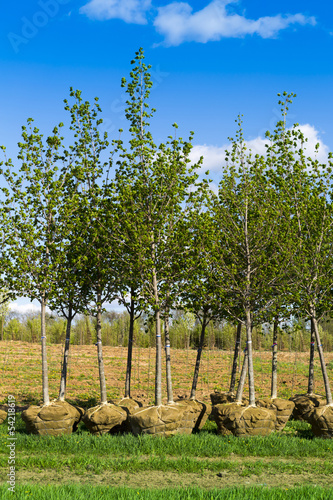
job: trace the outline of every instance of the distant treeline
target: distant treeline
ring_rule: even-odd
[[[8,313],[2,329],[2,339],[6,341],[12,340],[36,343],[40,343],[41,327],[40,313],[32,312],[23,314],[12,311]],[[198,348],[201,324],[195,319],[193,314],[178,310],[173,312],[170,328],[171,347],[181,349],[193,349]],[[102,319],[102,337],[103,345],[128,347],[129,316],[127,311],[119,313],[114,311],[103,312]],[[278,349],[286,351],[307,351],[310,343],[310,335],[309,324],[304,321],[293,320],[292,322],[279,328]],[[226,321],[222,321],[209,324],[206,331],[205,349],[233,349],[235,340],[236,326]],[[71,343],[77,345],[89,345],[96,342],[96,319],[91,316],[78,315],[72,325]],[[138,347],[155,347],[155,337],[154,324],[147,317],[143,316],[136,320],[134,330],[134,345]],[[60,344],[64,342],[66,329],[66,319],[53,314],[46,314],[47,339],[49,343]],[[265,325],[253,328],[253,342],[255,350],[270,350],[272,342],[272,325]],[[320,326],[322,342],[325,351],[333,351],[333,320],[323,321]],[[245,330],[243,331],[242,349],[245,347]]]

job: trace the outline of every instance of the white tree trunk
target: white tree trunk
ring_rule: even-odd
[[[43,397],[43,405],[49,405],[50,403],[49,397],[48,378],[47,352],[46,347],[46,331],[45,312],[47,300],[45,299],[45,295],[44,293],[41,303],[41,343],[42,365],[42,375]]]
[[[246,348],[244,351],[244,356],[241,374],[240,379],[238,385],[235,402],[237,403],[241,403],[242,401],[243,393],[246,377],[248,370],[248,351]]]
[[[309,366],[308,385],[308,389],[307,393],[308,395],[312,395],[313,394],[314,386],[314,364],[315,342],[316,338],[315,336],[315,332],[312,319],[311,320],[311,334],[310,349]]]
[[[247,340],[248,362],[248,368],[249,390],[249,406],[255,406],[255,398],[254,377],[253,360],[252,337],[252,329],[251,314],[249,308],[246,311],[246,324]]]
[[[277,398],[277,340],[278,324],[278,320],[277,317],[274,321],[273,330],[273,335],[272,356],[272,369],[271,390],[271,399],[273,399]]]
[[[168,404],[174,403],[173,402],[173,392],[172,385],[171,362],[171,349],[170,345],[169,326],[169,319],[168,314],[165,319],[165,343],[166,365],[166,372],[167,394],[167,400]]]

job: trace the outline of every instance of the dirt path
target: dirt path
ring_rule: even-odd
[[[219,475],[209,471],[203,471],[200,473],[180,473],[160,471],[149,471],[133,473],[119,472],[112,473],[108,471],[101,474],[89,473],[83,474],[79,474],[63,471],[61,474],[52,470],[39,472],[33,471],[19,471],[17,475],[17,479],[19,483],[49,484],[71,484],[76,483],[85,484],[119,486],[127,486],[133,488],[148,488],[185,487],[198,487],[210,489],[237,486],[265,485],[271,487],[283,486],[287,488],[296,486],[309,485],[316,485],[326,487],[333,487],[333,477],[319,474],[309,474],[305,472],[302,474],[265,474],[244,476],[228,471],[222,471]]]

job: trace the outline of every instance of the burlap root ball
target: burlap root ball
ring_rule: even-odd
[[[324,405],[326,406],[317,407],[313,410],[309,419],[309,423],[311,424],[313,434],[317,437],[328,438],[333,438],[333,406],[329,405]]]
[[[82,416],[82,410],[79,408],[71,405],[65,401],[55,401],[47,405],[41,406],[31,406],[22,412],[22,420],[25,422],[27,431],[34,434],[43,435],[49,435],[54,436],[73,433],[73,428],[76,427]]]
[[[82,419],[84,423],[91,433],[94,434],[100,435],[108,433],[116,433],[121,432],[122,424],[126,421],[128,413],[125,409],[117,405],[110,403],[112,404],[104,404],[88,409],[85,413]]]
[[[177,434],[191,434],[193,429],[193,417],[187,406],[180,403],[174,403],[169,405],[153,406],[139,409],[133,412],[129,417],[129,421],[133,434],[137,436],[139,435],[146,434],[158,436],[171,436]]]
[[[326,405],[326,399],[319,395],[298,394],[290,398],[290,401],[294,402],[295,406],[291,417],[295,420],[308,421],[311,417],[311,415],[315,408],[318,408]]]
[[[291,401],[278,398],[270,399],[272,398],[261,399],[256,401],[256,405],[264,408],[268,408],[276,412],[276,417],[275,430],[279,431],[283,430],[291,415],[293,411],[295,404]]]
[[[208,417],[211,413],[212,408],[210,404],[204,403],[200,401],[195,400],[183,399],[179,399],[174,402],[176,403],[185,406],[187,409],[186,421],[192,422],[192,428],[194,432],[196,432],[203,428],[206,422]]]
[[[120,426],[118,432],[121,433],[126,432],[124,433],[131,432],[131,427],[129,423],[128,417],[136,410],[142,407],[142,403],[141,402],[136,400],[129,397],[123,397],[125,398],[114,400],[113,399],[112,403],[123,408],[126,412],[127,413],[127,417]]]
[[[121,399],[119,399],[114,401],[114,404],[128,409],[130,413],[133,411],[142,407],[142,403],[136,400],[129,397],[125,397]]]
[[[213,408],[213,415],[218,428],[218,433],[224,435],[228,435],[232,434],[239,437],[252,436],[260,435],[261,436],[266,436],[275,430],[276,416],[276,412],[270,409],[250,406],[245,407],[235,403],[228,403],[230,404],[215,405]]]
[[[211,401],[212,405],[224,404],[231,403],[235,401],[235,395],[228,392],[222,392],[214,391],[216,392],[210,394]]]
[[[6,420],[7,416],[7,412],[1,409],[0,410],[0,424],[1,424]]]

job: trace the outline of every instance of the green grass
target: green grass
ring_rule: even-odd
[[[49,500],[62,500],[66,498],[78,500],[98,500],[104,498],[118,500],[171,500],[237,500],[241,499],[252,500],[260,499],[263,500],[295,500],[303,499],[320,500],[328,500],[333,499],[333,491],[328,489],[314,486],[309,486],[291,489],[281,488],[270,489],[262,486],[254,487],[241,487],[227,488],[222,490],[218,489],[214,489],[209,491],[198,488],[186,488],[188,489],[172,488],[153,490],[133,489],[121,487],[119,488],[70,485],[62,486],[52,486],[54,485],[39,486],[26,484],[16,486],[15,493],[15,498],[18,500],[28,499]],[[8,499],[13,498],[13,493],[8,491],[6,487],[0,486],[1,499]]]
[[[262,460],[252,461],[242,460],[240,465],[238,461],[234,461],[217,459],[213,461],[209,460],[184,457],[177,459],[170,457],[150,457],[146,458],[138,457],[115,458],[105,456],[93,457],[88,454],[68,456],[64,458],[59,454],[45,452],[41,454],[16,458],[16,466],[18,470],[45,471],[46,469],[53,470],[60,468],[78,474],[83,474],[89,471],[94,474],[101,474],[105,471],[134,473],[148,471],[175,472],[182,474],[208,472],[214,472],[227,471],[237,473],[242,477],[247,477],[253,475],[259,475],[264,473],[269,475],[280,474],[302,474],[304,470],[304,460],[281,462],[277,459],[268,462]],[[333,465],[330,461],[308,464],[306,468],[307,474],[328,475],[333,475]],[[7,458],[1,458],[0,467],[6,467]]]
[[[283,433],[274,433],[267,437],[236,438],[217,436],[215,423],[208,421],[204,430],[194,435],[174,436],[168,439],[149,436],[135,437],[131,434],[92,436],[81,423],[78,431],[70,436],[44,437],[27,434],[22,420],[18,415],[17,422],[16,460],[17,484],[15,498],[59,499],[64,498],[124,498],[160,499],[224,499],[255,498],[286,499],[306,498],[313,499],[333,499],[333,493],[324,487],[332,485],[333,465],[331,459],[333,451],[333,441],[314,438],[309,424],[291,420]],[[8,467],[7,427],[5,423],[0,426],[0,469],[4,483]],[[0,498],[8,498],[5,488],[0,489]],[[132,487],[127,489],[118,487],[124,484]],[[183,489],[169,489],[174,485]],[[108,483],[114,487],[105,487]]]
[[[102,457],[129,457],[133,458],[142,456],[161,457],[172,456],[176,457],[185,456],[189,458],[226,458],[235,455],[242,457],[280,457],[291,458],[306,457],[331,458],[333,451],[333,440],[325,440],[313,437],[309,424],[304,422],[292,421],[287,423],[286,430],[282,433],[274,433],[267,437],[261,437],[237,438],[233,436],[225,437],[216,435],[216,423],[207,421],[204,431],[194,435],[175,436],[167,439],[153,437],[149,436],[135,437],[131,434],[117,435],[92,436],[81,423],[78,431],[70,436],[48,437],[43,437],[27,434],[23,423],[18,416],[17,421],[17,437],[16,448],[18,457],[30,456],[31,461],[36,455],[36,460],[40,460],[45,454],[45,460],[51,460],[53,456],[61,456],[61,460],[77,455],[81,457],[88,456],[96,460]],[[7,427],[6,423],[0,426],[0,458],[5,458],[6,454]]]

